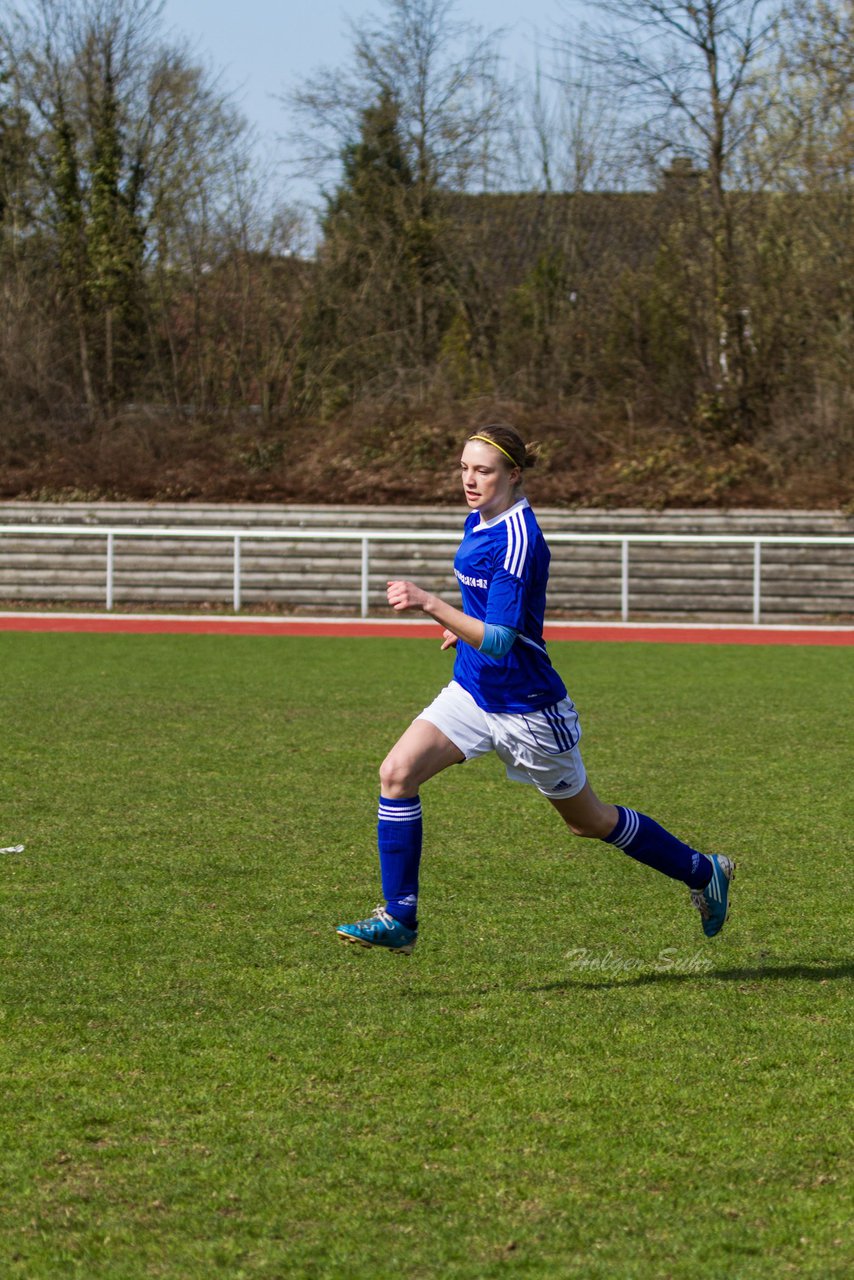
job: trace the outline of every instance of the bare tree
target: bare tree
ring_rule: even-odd
[[[850,189],[854,166],[854,5],[850,0],[795,0],[785,9],[780,28],[781,43],[776,66],[777,80],[775,96],[751,153],[751,163],[768,184],[787,189],[810,190],[821,188]]]
[[[368,384],[376,395],[391,381],[396,385],[422,383],[436,352],[447,317],[448,236],[454,234],[446,209],[448,193],[486,189],[496,180],[504,159],[498,136],[506,120],[507,87],[500,81],[496,34],[484,36],[478,29],[455,18],[455,0],[383,0],[381,13],[351,24],[352,48],[349,64],[342,69],[318,71],[285,99],[297,120],[293,137],[308,170],[328,183],[318,260],[320,283],[308,325],[314,335],[312,359],[321,361],[318,385],[334,384],[334,397],[354,394]]]
[[[236,193],[246,188],[249,170],[246,125],[212,74],[193,60],[185,46],[164,39],[160,0],[28,0],[20,5],[3,4],[2,48],[7,51],[18,109],[29,120],[37,162],[31,210],[32,225],[46,254],[53,252],[53,282],[60,320],[68,314],[77,353],[73,375],[67,354],[64,361],[92,420],[111,417],[118,403],[144,385],[152,366],[177,402],[187,381],[175,363],[171,329],[172,295],[184,293],[187,271],[199,278],[216,247],[228,242],[217,234],[218,222],[231,220]],[[161,355],[164,327],[174,360],[165,378]]]
[[[681,0],[597,0],[605,25],[584,34],[581,42],[587,62],[606,72],[620,101],[626,132],[636,141],[638,166],[667,166],[675,159],[690,160],[701,178],[696,188],[708,211],[707,234],[710,317],[703,370],[709,397],[716,400],[727,427],[736,436],[751,431],[750,370],[752,352],[747,306],[741,292],[733,201],[727,196],[738,174],[739,158],[766,116],[773,68],[772,55],[778,40],[779,0],[705,0],[700,4]]]
[[[514,94],[514,110],[511,130],[514,186],[522,191],[576,192],[619,188],[624,185],[625,170],[616,144],[620,136],[620,121],[611,86],[599,68],[581,60],[571,47],[563,44],[555,49],[552,63],[546,66],[538,59],[532,80],[520,80]]]
[[[384,13],[351,23],[352,53],[350,65],[342,69],[321,69],[281,100],[293,110],[296,124],[291,137],[306,172],[325,177],[337,170],[344,149],[358,138],[364,111],[386,94],[398,105],[400,133],[418,186],[425,194],[438,186],[457,189],[486,188],[496,180],[501,168],[499,133],[506,113],[507,89],[499,77],[498,32],[485,35],[475,26],[455,19],[456,0],[382,0]]]

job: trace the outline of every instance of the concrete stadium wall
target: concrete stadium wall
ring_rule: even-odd
[[[401,530],[400,541],[370,544],[369,612],[385,613],[385,583],[389,577],[406,577],[453,598],[457,590],[451,569],[453,543],[417,543],[418,530],[459,530],[466,513],[461,508],[302,506],[298,505],[65,503],[0,502],[0,601],[23,605],[66,603],[104,608],[106,539],[94,531],[112,526],[181,528],[182,539],[115,537],[114,604],[118,607],[230,607],[233,588],[233,543],[192,537],[195,530],[225,528],[241,532],[242,606],[305,614],[357,614],[360,605],[361,549],[359,542],[252,540],[252,529],[328,529]],[[753,548],[749,545],[635,544],[629,549],[630,618],[750,622],[753,599]],[[536,509],[544,530],[586,533],[821,536],[854,535],[854,520],[837,512],[582,510]],[[770,622],[830,621],[854,616],[854,546],[783,546],[765,545],[762,550],[762,621]],[[554,617],[614,618],[620,613],[621,564],[620,544],[553,544],[548,613]],[[85,526],[93,532],[67,536],[3,533],[3,525]]]

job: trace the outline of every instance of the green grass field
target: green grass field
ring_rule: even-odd
[[[853,1256],[846,1228],[851,1045],[846,1033],[848,953],[851,652],[846,649],[557,644],[551,650],[583,714],[585,761],[601,796],[644,809],[699,846],[734,852],[739,863],[731,921],[718,940],[706,942],[686,891],[600,843],[573,840],[537,793],[506,781],[495,759],[452,770],[423,788],[426,836],[419,949],[408,959],[339,945],[334,924],[369,913],[379,896],[374,839],[377,765],[387,747],[448,676],[450,660],[426,640],[0,635],[0,845],[26,842],[23,855],[2,855],[0,1274],[5,1278],[409,1278],[569,1277],[694,1280],[850,1276]]]

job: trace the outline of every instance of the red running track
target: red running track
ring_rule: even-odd
[[[67,614],[21,612],[0,614],[0,631],[100,633],[301,636],[318,637],[439,638],[440,630],[436,624],[409,620],[367,621],[340,619],[274,618],[216,616]],[[851,646],[854,642],[854,626],[819,627],[676,624],[546,623],[545,639],[605,642],[629,642]]]

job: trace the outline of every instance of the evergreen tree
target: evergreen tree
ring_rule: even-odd
[[[367,384],[376,387],[395,383],[412,370],[423,370],[436,355],[445,317],[438,220],[434,213],[432,195],[419,183],[407,157],[400,132],[400,108],[390,90],[386,89],[362,112],[359,139],[347,145],[342,152],[342,182],[328,200],[322,225],[323,241],[319,254],[316,299],[307,320],[305,339],[307,391],[320,397],[325,408],[333,409],[357,395]]]

